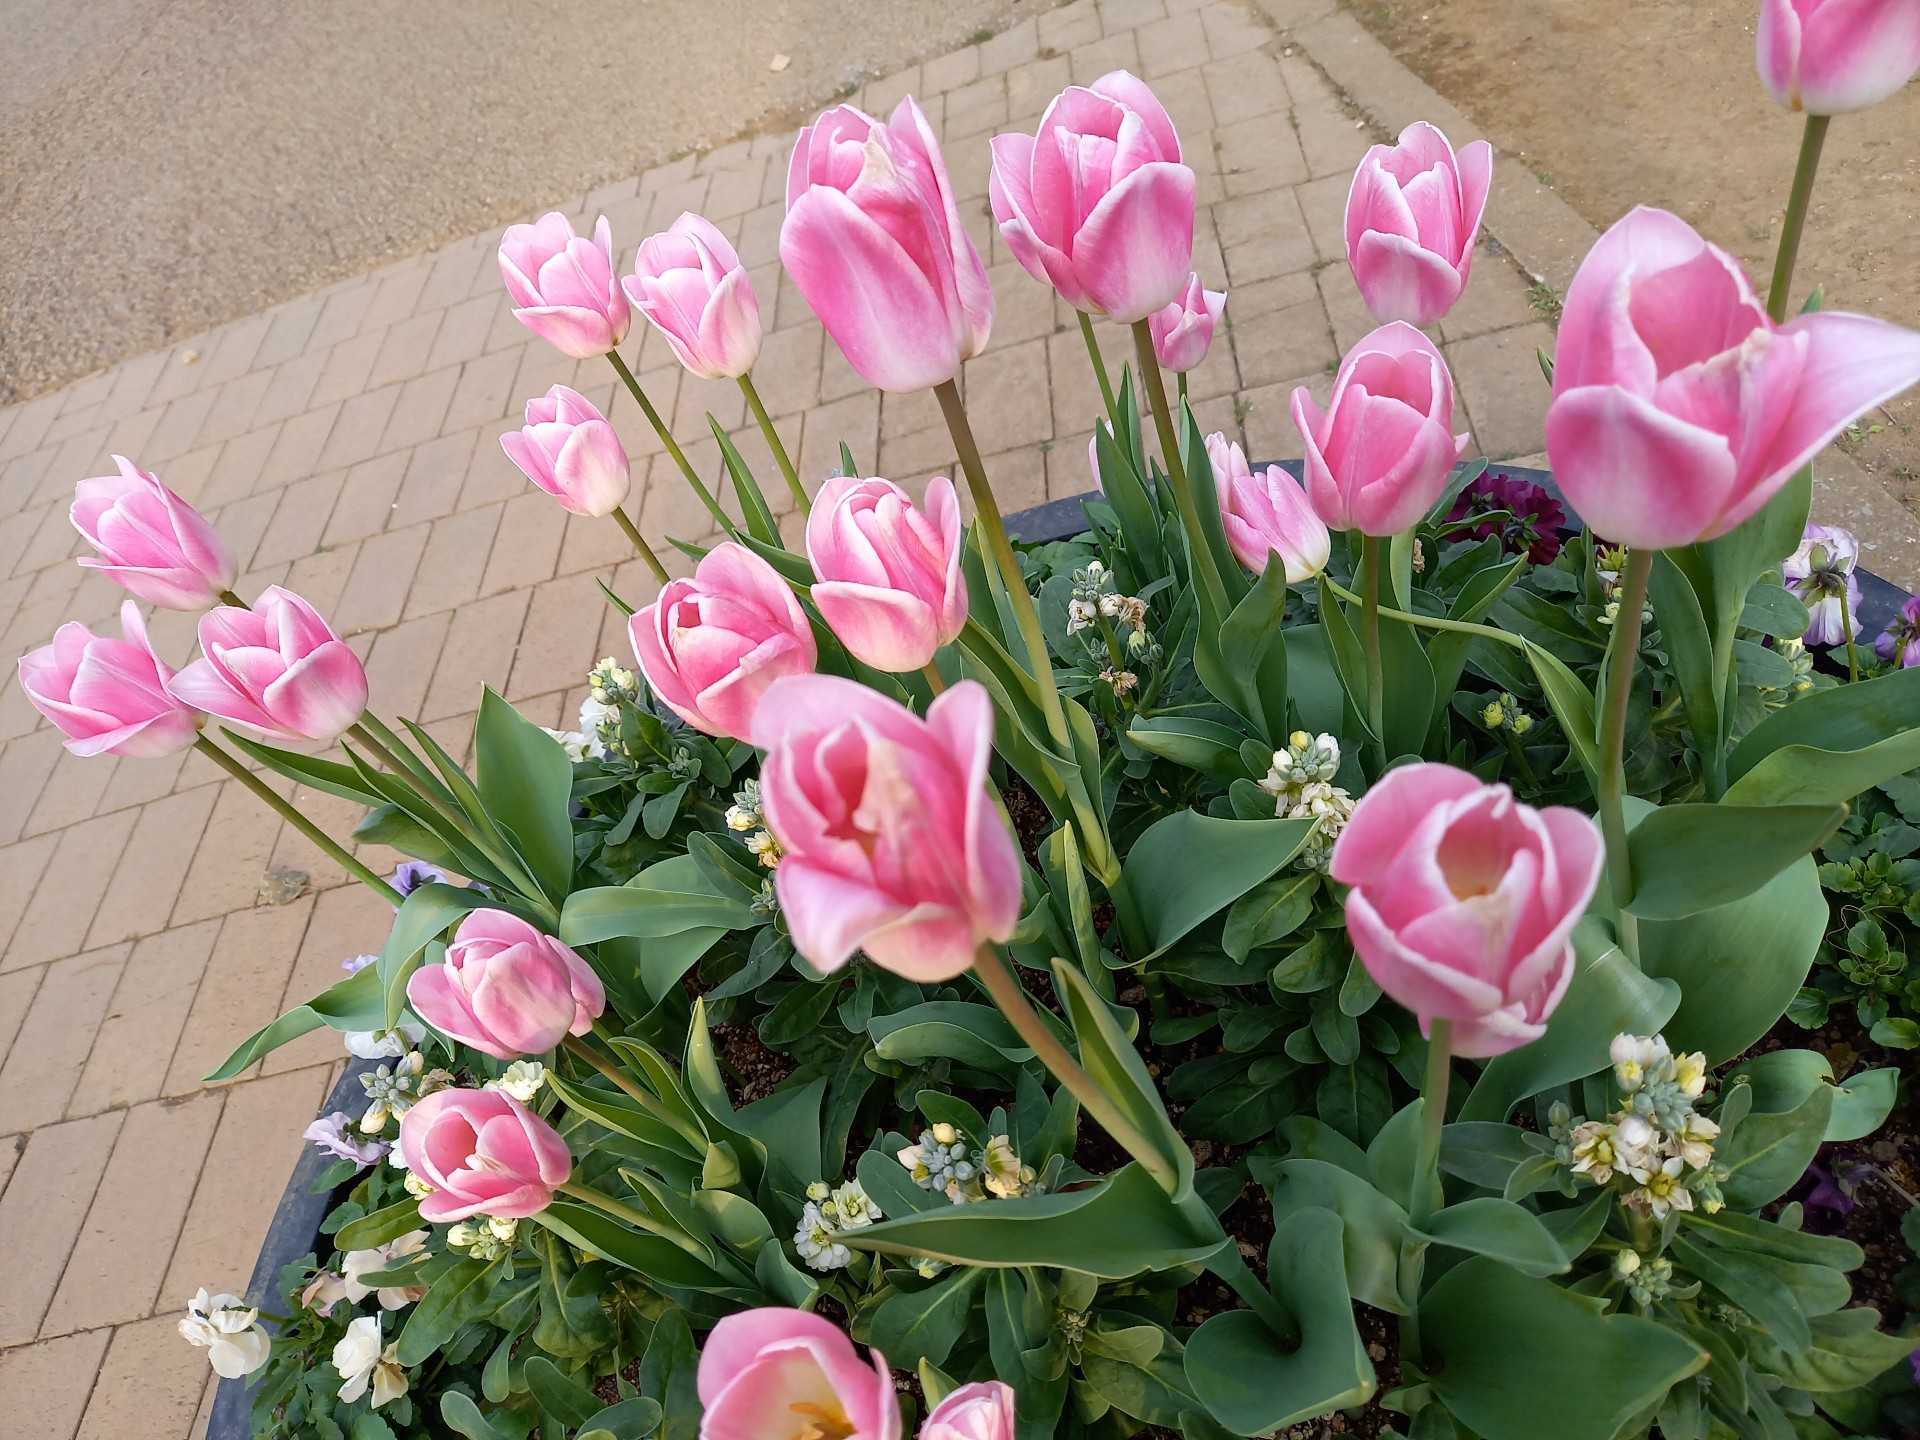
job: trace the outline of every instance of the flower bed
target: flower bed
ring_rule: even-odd
[[[973,519],[952,481],[800,476],[753,390],[757,302],[724,234],[694,215],[645,242],[622,280],[604,220],[587,239],[558,214],[506,232],[499,262],[520,319],[571,356],[608,359],[725,535],[676,580],[625,512],[627,460],[609,422],[570,389],[532,401],[507,456],[563,506],[621,525],[662,585],[628,625],[637,665],[596,664],[578,732],[547,733],[486,692],[467,769],[419,726],[380,719],[355,657],[304,599],[276,588],[246,601],[215,533],[149,474],[82,481],[74,516],[114,575],[150,603],[205,610],[199,659],[175,676],[152,655],[131,601],[122,641],[71,628],[23,662],[25,689],[82,753],[200,748],[396,907],[383,952],[238,1046],[217,1078],[322,1025],[384,1059],[309,1137],[335,1160],[308,1188],[346,1188],[262,1304],[202,1293],[181,1328],[224,1375],[254,1374],[257,1436],[777,1436],[813,1440],[1132,1434],[1264,1435],[1341,1411],[1359,1432],[1531,1437],[1547,1384],[1572,1437],[1869,1432],[1914,1418],[1904,1320],[1855,1302],[1854,1282],[1892,1308],[1890,1235],[1863,1246],[1822,1229],[1889,1214],[1912,1150],[1887,1052],[1917,1037],[1882,921],[1902,906],[1920,683],[1904,608],[1870,647],[1845,537],[1807,526],[1812,457],[1855,415],[1920,378],[1920,335],[1785,302],[1825,117],[1813,117],[1768,307],[1730,259],[1666,212],[1637,210],[1602,237],[1566,297],[1546,440],[1563,496],[1461,460],[1446,362],[1423,333],[1465,288],[1493,157],[1417,125],[1361,162],[1348,205],[1349,263],[1379,326],[1344,358],[1327,408],[1295,392],[1305,483],[1198,429],[1176,376],[1206,351],[1224,303],[1190,274],[1195,187],[1171,119],[1141,80],[1120,71],[1058,97],[1035,135],[994,140],[992,205],[1011,253],[1080,310],[1132,325],[1136,355],[1115,374],[1084,326],[1102,396],[1085,532],[1016,550],[954,380],[992,324],[984,269],[960,226],[933,131],[910,99],[883,122],[838,106],[799,135],[781,260],[855,370],[887,391],[934,390],[956,445]],[[715,425],[741,516],[718,507],[620,356],[637,306],[695,375],[738,379],[806,527],[790,550],[759,482]],[[406,875],[376,876],[258,781],[242,758],[368,807],[358,833],[417,857]],[[1832,924],[1822,874],[1839,903],[1847,958],[1814,971]],[[1795,1022],[1825,1026],[1821,1052],[1781,1041]]]

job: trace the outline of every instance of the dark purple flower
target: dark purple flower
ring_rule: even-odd
[[[1497,536],[1508,553],[1526,554],[1533,565],[1549,564],[1559,555],[1562,529],[1568,524],[1565,509],[1541,486],[1501,474],[1485,473],[1470,484],[1456,500],[1446,519],[1450,522],[1466,522],[1454,526],[1452,533],[1464,533],[1477,541]]]
[[[1861,1182],[1873,1172],[1873,1166],[1861,1164],[1850,1165],[1830,1171],[1816,1163],[1809,1166],[1802,1180],[1810,1179],[1814,1182],[1803,1202],[1808,1209],[1829,1209],[1842,1216],[1849,1215],[1856,1205],[1855,1193]]]
[[[414,860],[400,862],[389,881],[403,898],[424,884],[445,882],[446,877],[443,871],[425,862]]]
[[[1894,661],[1902,668],[1920,667],[1920,595],[1909,598],[1885,631],[1875,640],[1874,647],[1876,652],[1883,660]]]

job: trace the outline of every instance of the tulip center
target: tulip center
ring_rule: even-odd
[[[807,1402],[794,1402],[788,1408],[803,1419],[802,1427],[793,1435],[792,1440],[850,1440],[856,1429],[838,1403],[825,1405]]]

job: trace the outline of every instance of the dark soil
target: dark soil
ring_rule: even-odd
[[[720,1063],[727,1073],[736,1107],[743,1107],[772,1095],[796,1067],[792,1059],[765,1046],[751,1023],[712,1024],[710,1031],[715,1042]]]

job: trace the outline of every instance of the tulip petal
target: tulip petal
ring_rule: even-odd
[[[1446,313],[1459,298],[1465,285],[1461,273],[1444,258],[1416,241],[1370,229],[1360,236],[1350,255],[1354,279],[1371,314],[1382,322],[1399,321],[1415,325],[1431,325]]]
[[[1810,341],[1788,412],[1756,468],[1765,476],[1788,476],[1807,463],[1857,417],[1920,383],[1920,334],[1875,318],[1840,312],[1819,312],[1799,317],[1782,328],[1785,335],[1803,335]],[[1757,462],[1742,455],[1743,469]]]
[[[910,907],[870,887],[788,856],[775,871],[775,882],[783,914],[787,919],[796,949],[818,969],[829,972],[843,967],[871,933],[902,918]]]
[[[1457,767],[1435,763],[1422,763],[1393,768],[1367,791],[1365,807],[1359,808],[1336,841],[1330,859],[1330,874],[1339,882],[1353,887],[1385,880],[1408,838],[1431,811],[1471,795],[1481,789],[1481,781]]]
[[[1177,298],[1191,270],[1196,193],[1195,173],[1182,163],[1158,162],[1140,167],[1102,197],[1074,237],[1072,255],[1075,272],[1093,303],[1115,321],[1126,324],[1141,320]]]
[[[1867,108],[1897,93],[1920,69],[1920,7],[1909,0],[1825,0],[1803,17],[1798,54],[1798,100],[1813,114],[1829,115]]]
[[[827,624],[855,658],[884,672],[901,673],[917,671],[930,662],[940,643],[934,611],[924,601],[902,590],[847,582],[821,582],[811,587],[811,595]]]
[[[1546,440],[1555,478],[1574,509],[1592,530],[1609,540],[1635,548],[1658,549],[1694,543],[1730,504],[1736,469],[1733,453],[1722,437],[1664,414],[1648,401],[1613,386],[1602,385],[1562,392],[1550,405],[1546,419]]]

